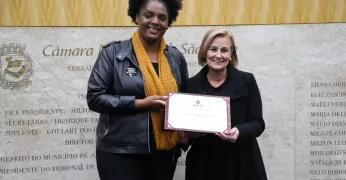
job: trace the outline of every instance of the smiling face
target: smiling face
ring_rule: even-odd
[[[216,36],[211,42],[206,54],[206,60],[208,67],[212,70],[217,71],[221,71],[225,70],[225,69],[230,62],[230,60],[232,56],[232,43],[229,37],[227,36]]]
[[[141,8],[141,9],[136,17],[136,21],[138,24],[138,28],[140,36],[142,39],[148,42],[157,42],[165,33],[168,27],[168,12],[166,7],[163,3],[159,1],[149,0],[143,8]]]

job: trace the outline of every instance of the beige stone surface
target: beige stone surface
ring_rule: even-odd
[[[129,38],[135,28],[78,28],[0,27],[0,145],[0,180],[42,180],[48,178],[52,180],[98,180],[95,159],[95,130],[98,114],[88,111],[85,97],[87,82],[90,72],[102,44],[112,41]],[[346,24],[317,24],[315,25],[286,25],[226,26],[234,33],[240,63],[239,69],[254,73],[261,91],[266,129],[262,136],[258,137],[269,179],[274,180],[339,179],[346,176],[345,157],[346,143],[345,139],[346,111]],[[210,27],[172,27],[167,31],[166,38],[167,43],[171,43],[184,53],[189,65],[190,76],[196,74],[200,68],[197,64],[197,53],[200,42],[204,34]],[[174,180],[184,180],[185,153],[179,160]],[[10,72],[20,72],[21,63],[18,68],[15,60],[23,61],[27,68],[24,74]],[[325,112],[323,117],[316,116],[317,112]],[[6,68],[10,69],[5,76],[4,73]],[[8,49],[18,43],[15,49]],[[317,137],[322,131],[326,133]],[[316,107],[317,105],[329,107]]]
[[[345,156],[346,144],[345,138],[346,132],[346,57],[345,49],[346,45],[346,32],[344,26],[339,26],[331,24],[325,27],[321,26],[310,26],[309,30],[302,32],[300,36],[304,37],[300,43],[295,60],[296,98],[295,123],[295,169],[296,171],[295,176],[296,180],[315,179],[344,179],[346,176],[346,160]]]

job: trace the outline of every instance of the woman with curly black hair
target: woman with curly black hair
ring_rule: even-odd
[[[179,132],[163,130],[163,118],[165,102],[165,93],[169,91],[178,92],[183,90],[188,77],[187,63],[181,52],[175,48],[166,44],[163,37],[166,31],[176,19],[182,7],[181,0],[130,0],[128,14],[134,23],[138,25],[138,29],[133,33],[131,38],[127,40],[112,42],[105,45],[95,63],[89,79],[87,93],[87,102],[90,109],[101,114],[97,128],[96,156],[98,172],[101,180],[172,180],[174,175],[177,160],[181,154],[180,143],[185,142],[184,136]]]

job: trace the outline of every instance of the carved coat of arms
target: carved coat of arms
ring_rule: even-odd
[[[34,74],[33,65],[33,61],[28,53],[25,53],[26,45],[15,43],[11,43],[7,44],[1,44],[0,47],[0,86],[5,89],[9,89],[13,90],[22,88],[32,84],[29,78]]]

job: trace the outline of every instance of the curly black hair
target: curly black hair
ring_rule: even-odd
[[[168,11],[168,26],[172,26],[170,25],[175,21],[179,14],[179,10],[183,9],[182,8],[182,0],[157,0],[163,3],[166,7]],[[133,23],[137,24],[136,21],[136,16],[139,12],[150,0],[129,0],[128,16],[130,16],[132,20]]]

